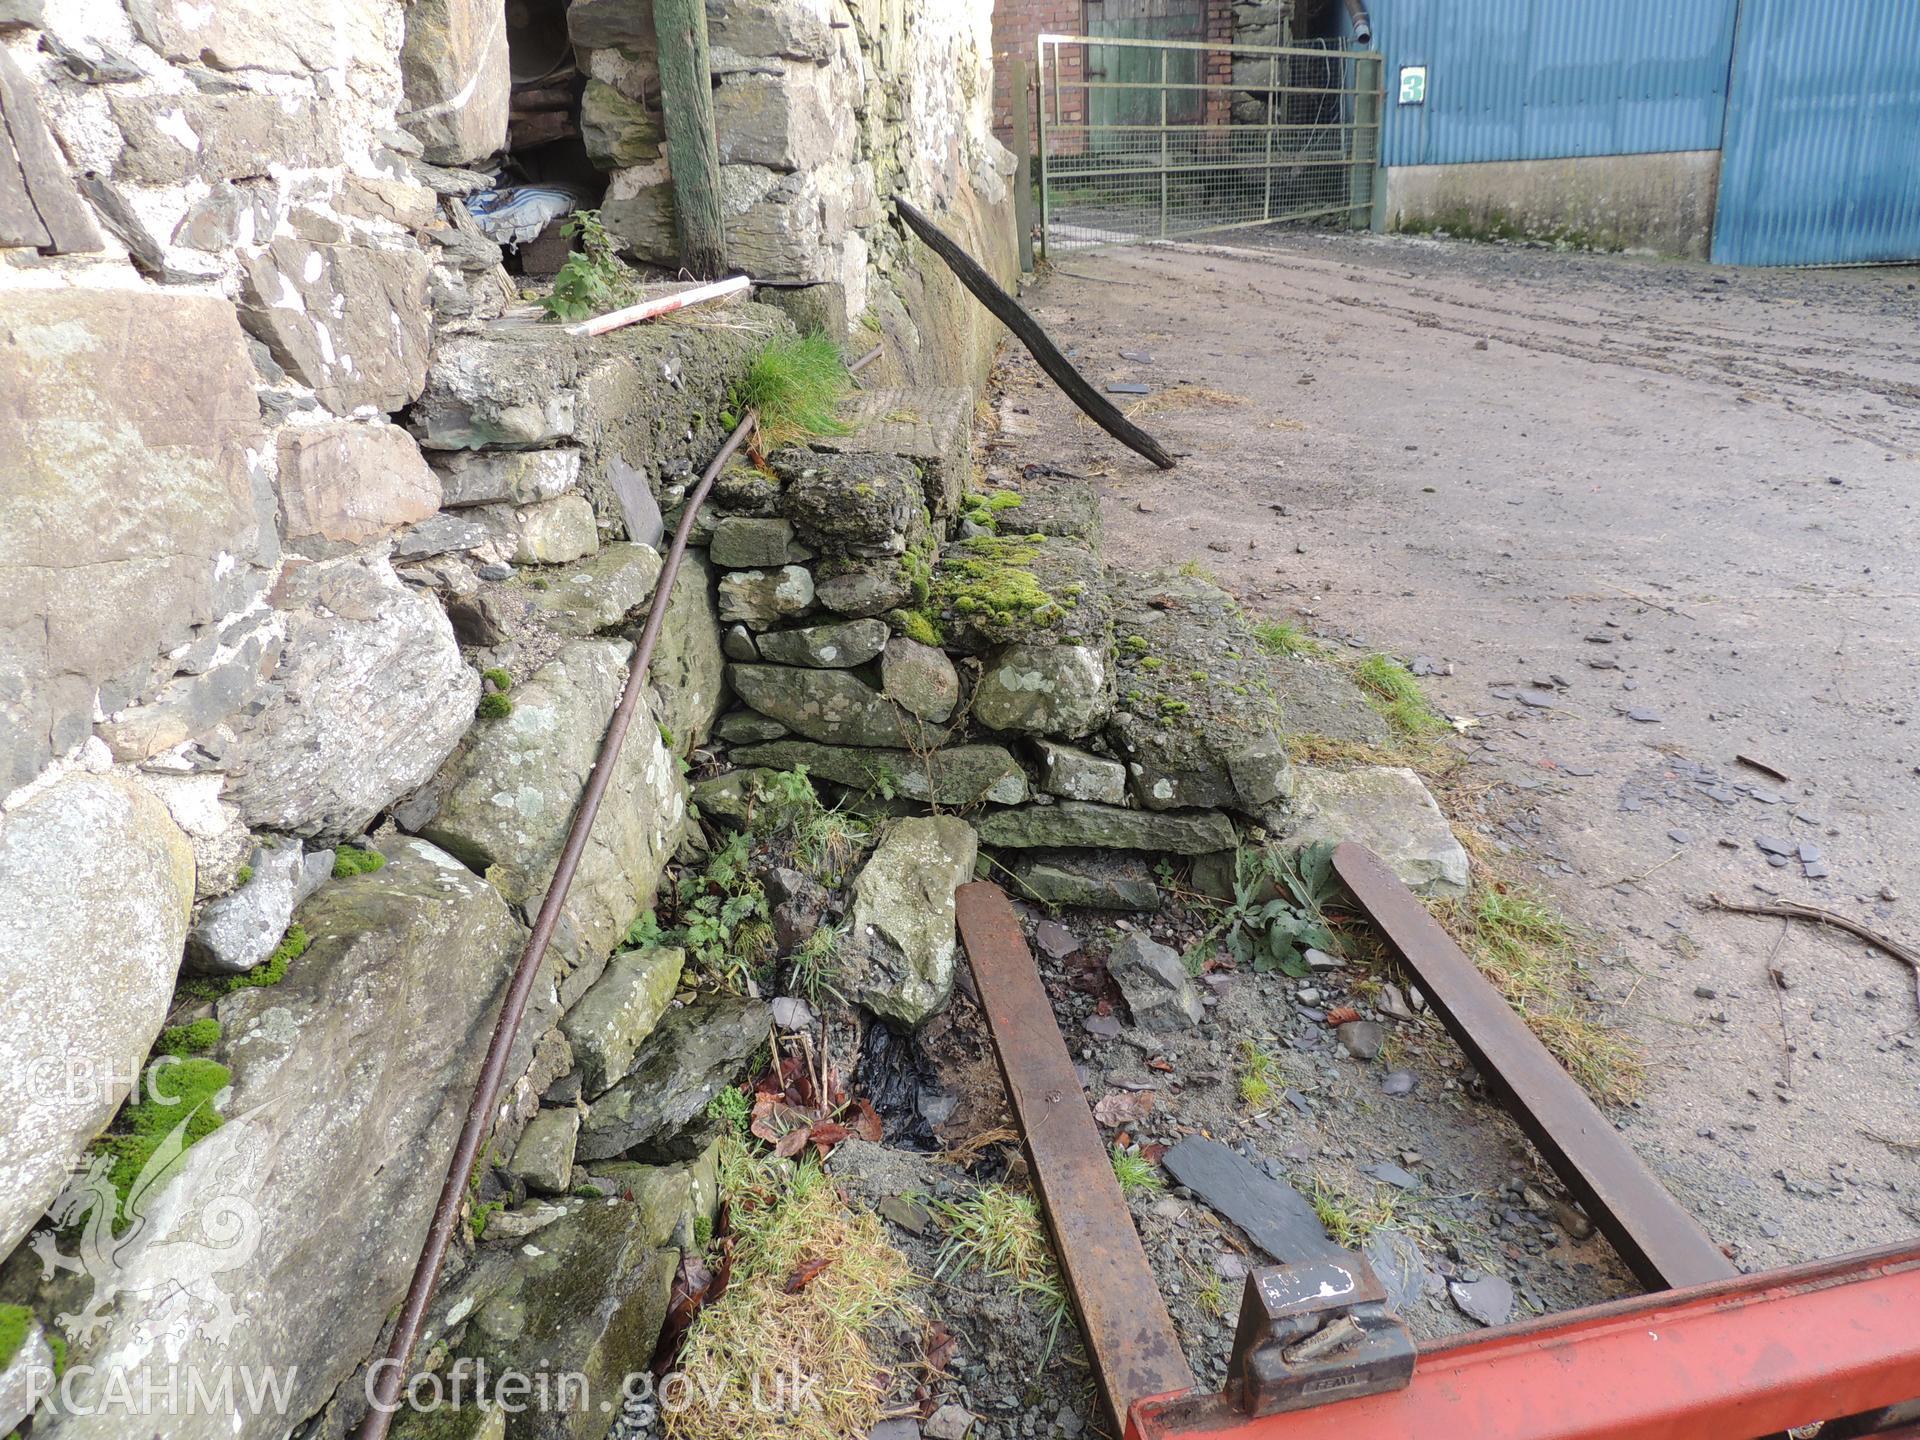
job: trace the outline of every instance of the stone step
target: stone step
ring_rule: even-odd
[[[950,517],[958,511],[971,472],[973,405],[972,393],[962,387],[879,388],[857,392],[842,405],[842,418],[852,427],[847,435],[814,438],[806,443],[820,453],[896,456],[910,460],[920,473],[928,509],[937,517]]]

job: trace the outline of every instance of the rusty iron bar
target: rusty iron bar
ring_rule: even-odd
[[[1216,1396],[1155,1399],[1136,1405],[1128,1421],[1126,1440],[1406,1440],[1742,1440],[1852,1413],[1879,1410],[1912,1395],[1920,1372],[1920,1242],[1628,1299],[1443,1341],[1420,1350],[1411,1382],[1405,1389],[1254,1419]]]
[[[447,1253],[469,1176],[491,1127],[512,1045],[543,958],[552,939],[639,700],[646,689],[647,675],[692,526],[719,472],[742,445],[758,421],[757,411],[749,409],[702,475],[687,501],[658,579],[645,626],[631,657],[626,687],[610,721],[529,938],[510,981],[420,1255],[383,1359],[375,1364],[370,1409],[358,1433],[360,1440],[384,1440]]]
[[[1191,1389],[1196,1383],[1181,1349],[1015,913],[1005,893],[995,883],[977,882],[960,886],[956,898],[958,926],[997,1053],[1012,1110],[1021,1129],[1057,1251],[1061,1273],[1077,1311],[1117,1434],[1135,1400]]]
[[[880,357],[884,350],[884,345],[875,345],[872,349],[848,364],[847,371],[850,376],[856,376],[869,364]]]
[[[1333,868],[1409,971],[1461,1048],[1505,1101],[1514,1118],[1638,1278],[1652,1288],[1677,1288],[1722,1280],[1738,1272],[1699,1225],[1647,1169],[1585,1093],[1403,883],[1369,849],[1349,841],[1333,850]]]

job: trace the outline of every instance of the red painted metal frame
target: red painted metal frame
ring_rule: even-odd
[[[1635,1440],[1742,1440],[1901,1402],[1920,1390],[1920,1242],[1757,1275],[1638,1297],[1441,1343],[1422,1351],[1408,1389],[1252,1420],[1217,1397],[1163,1397],[1134,1405],[1126,1440],[1235,1437],[1239,1440]]]

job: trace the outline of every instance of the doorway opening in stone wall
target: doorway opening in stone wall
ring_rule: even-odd
[[[598,134],[589,124],[588,93],[593,85],[570,31],[568,0],[507,0],[504,13],[511,79],[511,97],[507,141],[495,188],[475,195],[468,203],[487,232],[505,248],[504,262],[511,273],[546,278],[559,270],[573,245],[563,228],[573,211],[596,208],[606,191],[607,177],[592,151]],[[596,108],[606,109],[604,98],[595,92]]]

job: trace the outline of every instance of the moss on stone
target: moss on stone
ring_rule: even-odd
[[[215,1000],[242,989],[270,987],[283,980],[290,964],[307,950],[310,940],[304,926],[293,924],[273,952],[259,965],[243,973],[218,978],[189,980],[181,986],[181,993],[191,998],[206,1001]],[[336,866],[335,875],[341,874]]]
[[[217,1019],[207,1017],[187,1023],[168,1027],[161,1034],[154,1048],[155,1054],[176,1057],[206,1053],[212,1050],[220,1039],[221,1027]]]
[[[481,719],[501,719],[513,714],[513,701],[506,695],[495,691],[481,696],[476,708],[476,716]]]
[[[386,864],[384,855],[375,850],[349,846],[341,846],[336,851],[332,874],[335,879],[376,872]]]
[[[25,1306],[8,1304],[0,1306],[0,1371],[9,1365],[25,1343],[34,1323],[33,1313]]]
[[[505,692],[512,688],[512,678],[508,671],[499,667],[490,667],[482,671],[482,678],[493,685],[498,691]]]
[[[1042,585],[1029,567],[1039,552],[1028,542],[991,536],[982,536],[964,540],[949,549],[938,578],[941,602],[962,616],[977,617],[1008,628],[1023,620],[1045,623],[1049,612],[1060,609],[1058,602]]]
[[[939,648],[944,642],[944,636],[938,624],[923,611],[901,609],[889,613],[888,620],[895,630],[906,638],[930,647]]]
[[[146,1188],[168,1178],[190,1147],[225,1124],[215,1104],[232,1080],[226,1066],[205,1058],[172,1058],[152,1066],[143,1075],[138,1098],[123,1109],[115,1131],[98,1143],[114,1159],[108,1177],[117,1197],[114,1225],[116,1233],[131,1219],[126,1208],[136,1183]],[[147,1173],[157,1153],[176,1131],[180,1132],[181,1151],[156,1174]]]
[[[236,888],[246,885],[253,878],[254,868],[249,864],[242,864],[236,874]]]

